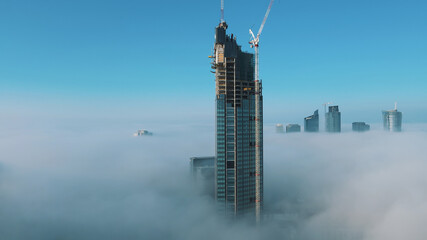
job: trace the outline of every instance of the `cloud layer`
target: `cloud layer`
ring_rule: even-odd
[[[423,239],[427,231],[422,225],[427,219],[427,196],[425,170],[427,166],[427,129],[425,125],[419,125],[410,132],[392,133],[373,131],[367,133],[317,134],[275,134],[273,128],[266,127],[265,142],[265,225],[258,229],[243,222],[232,223],[215,214],[214,204],[212,200],[195,192],[189,176],[189,157],[214,155],[214,138],[212,126],[158,125],[153,137],[131,137],[133,129],[107,125],[93,129],[75,122],[71,128],[61,124],[52,128],[46,126],[30,130],[10,132],[4,127],[0,136],[0,239],[221,239],[258,239],[262,238],[313,239]]]

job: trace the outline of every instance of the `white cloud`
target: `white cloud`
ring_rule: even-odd
[[[274,129],[266,126],[265,143],[265,208],[267,215],[266,226],[258,230],[241,222],[231,223],[216,216],[212,201],[196,194],[191,187],[189,176],[189,158],[193,156],[214,155],[214,126],[152,125],[154,136],[134,138],[129,135],[137,129],[101,123],[94,129],[82,123],[68,123],[27,129],[8,131],[5,126],[1,127],[0,144],[0,239],[231,239],[252,239],[285,237],[291,239],[420,239],[427,235],[422,225],[427,219],[427,196],[425,170],[427,166],[427,134],[425,125],[418,125],[412,132],[392,133],[373,131],[367,133],[317,134],[273,134]]]

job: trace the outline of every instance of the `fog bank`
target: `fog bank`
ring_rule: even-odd
[[[379,131],[360,133],[347,132],[340,134],[275,134],[273,126],[265,126],[264,152],[265,206],[265,224],[257,229],[243,221],[232,223],[215,214],[215,208],[212,200],[195,192],[189,177],[189,157],[214,155],[214,127],[202,125],[153,125],[154,137],[132,137],[132,133],[140,126],[134,125],[105,124],[92,129],[83,122],[60,124],[16,131],[19,128],[0,127],[0,239],[241,239],[281,238],[292,239],[424,239],[427,233],[421,224],[427,221],[427,178],[423,172],[427,167],[427,125],[417,125],[402,133],[390,133]]]

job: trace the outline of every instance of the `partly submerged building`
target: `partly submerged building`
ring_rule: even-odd
[[[220,211],[224,211],[227,216],[240,216],[244,215],[255,216],[259,212],[255,210],[257,205],[262,207],[263,193],[263,174],[262,111],[262,89],[255,93],[254,64],[254,55],[241,50],[234,36],[225,34],[228,26],[225,22],[221,22],[215,29],[215,41],[212,65],[215,74],[216,88],[216,197]],[[255,94],[259,95],[261,113],[259,119],[255,117]],[[261,126],[259,133],[261,137],[261,143],[256,146],[256,131],[255,124],[258,120]],[[256,172],[256,148],[260,148],[260,171]],[[260,187],[258,193],[256,189],[256,178],[260,179]]]
[[[370,125],[365,123],[366,122],[353,122],[352,125],[352,130],[358,132],[362,132],[371,130],[370,129]]]
[[[215,156],[210,156],[208,157],[194,157],[190,158],[190,170],[193,182],[196,188],[200,193],[204,195],[208,195],[214,198],[215,194]]]
[[[140,130],[137,131],[137,132],[132,135],[136,136],[152,136],[153,134],[153,133],[148,131],[144,129]]]
[[[283,124],[276,124],[276,133],[284,133],[284,129]]]
[[[326,132],[341,132],[341,114],[339,111],[338,106],[329,106],[329,112],[325,113],[325,126]]]
[[[298,124],[288,124],[286,127],[286,133],[299,132],[301,131],[301,126]]]
[[[319,117],[318,110],[317,110],[312,114],[314,115],[309,116],[304,118],[304,131],[307,132],[318,132],[319,130]]]
[[[397,106],[396,105],[394,110],[384,111],[382,111],[383,119],[383,124],[384,130],[389,131],[396,132],[400,132],[402,128],[402,112],[400,112],[397,110]]]

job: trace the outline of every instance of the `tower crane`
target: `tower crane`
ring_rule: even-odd
[[[221,0],[221,23],[225,21],[224,18],[224,0]]]
[[[259,54],[258,50],[259,44],[259,39],[272,6],[274,0],[270,0],[270,2],[262,23],[260,27],[256,36],[254,35],[253,30],[249,29],[252,39],[249,43],[251,48],[255,48],[255,192],[256,190],[255,199],[255,209],[256,221],[259,223],[261,219],[262,195],[261,191],[262,187],[261,184],[262,179],[261,158],[261,152],[262,138],[261,134],[262,129],[261,114],[260,93],[261,89],[260,85],[259,72]]]

